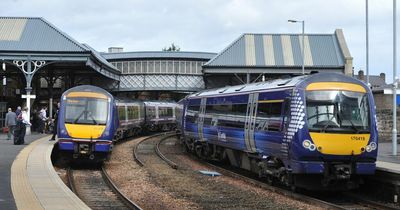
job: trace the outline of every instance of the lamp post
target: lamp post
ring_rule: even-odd
[[[397,53],[397,41],[396,36],[397,32],[396,21],[396,0],[393,0],[393,84],[393,114],[392,112],[393,118],[392,139],[392,155],[396,156],[397,154],[397,99],[397,93],[398,79],[396,75],[397,75],[397,65],[396,61]]]
[[[304,62],[305,64],[304,59],[305,54],[304,51],[305,48],[304,43],[304,36],[305,22],[304,20],[298,21],[300,20],[288,20],[289,23],[302,23],[302,72],[303,76],[305,74],[304,67]]]

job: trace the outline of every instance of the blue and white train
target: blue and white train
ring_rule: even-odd
[[[222,88],[200,92],[188,96],[179,102],[177,113],[178,127],[182,140],[188,149],[201,157],[228,162],[234,166],[252,171],[263,177],[269,182],[280,182],[288,186],[310,189],[347,189],[356,188],[362,181],[362,176],[374,174],[377,154],[377,145],[378,137],[373,97],[369,88],[362,82],[353,78],[337,73],[319,73],[311,75]]]

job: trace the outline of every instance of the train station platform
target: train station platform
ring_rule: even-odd
[[[51,162],[51,153],[55,141],[48,141],[51,136],[43,135],[32,135],[27,137],[27,141],[28,145],[23,145],[17,152],[8,152],[8,164],[5,164],[4,170],[0,170],[2,180],[0,184],[5,184],[8,186],[0,187],[0,203],[1,209],[27,209],[31,210],[42,209],[89,209],[62,181],[54,169]],[[0,157],[4,155],[2,151],[7,152],[7,148],[13,146],[11,141],[1,140],[1,144],[0,153]],[[0,163],[4,164],[3,159]]]
[[[397,149],[398,147],[397,156],[392,155],[392,143],[390,142],[380,142],[378,146],[378,158],[376,163],[377,167],[377,169],[383,171],[393,173],[400,174],[400,144],[398,144]]]

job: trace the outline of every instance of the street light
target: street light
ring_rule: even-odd
[[[303,76],[305,74],[304,69],[304,53],[305,55],[304,50],[305,49],[304,42],[304,34],[305,22],[303,19],[302,21],[296,20],[288,20],[289,23],[302,23],[302,72]]]

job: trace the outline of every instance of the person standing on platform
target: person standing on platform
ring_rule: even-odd
[[[18,117],[21,113],[21,106],[18,106],[15,112],[16,116]]]
[[[11,138],[14,134],[14,132],[16,124],[16,115],[12,110],[11,108],[8,108],[8,113],[6,114],[5,121],[5,126],[7,126],[8,127],[7,140],[11,140]]]
[[[50,141],[54,141],[57,134],[58,124],[58,117],[60,105],[60,103],[57,103],[57,109],[54,115],[53,124],[53,135],[50,140]]]
[[[39,133],[45,133],[45,124],[48,119],[47,116],[46,112],[47,108],[48,107],[43,107],[40,111],[39,116],[40,120],[39,131],[38,129]]]
[[[29,120],[29,117],[27,113],[28,109],[26,106],[21,113],[22,120],[21,120],[19,128],[19,133],[17,143],[15,139],[14,140],[14,144],[24,144],[24,140],[26,132],[26,127],[27,125],[31,126],[31,124]]]

